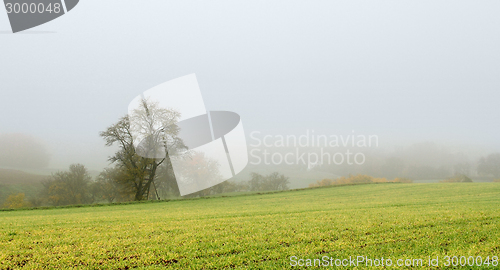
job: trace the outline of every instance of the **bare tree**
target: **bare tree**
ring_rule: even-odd
[[[115,124],[107,128],[107,130],[99,134],[105,139],[107,147],[116,144],[120,147],[119,149],[109,160],[122,170],[120,177],[117,181],[127,190],[134,194],[134,200],[144,200],[148,199],[151,192],[151,186],[154,186],[154,182],[158,168],[165,163],[167,167],[170,163],[169,155],[176,155],[178,151],[185,147],[181,139],[177,137],[179,130],[176,124],[180,116],[178,112],[160,107],[158,103],[142,99],[139,107],[130,115],[124,116]]]

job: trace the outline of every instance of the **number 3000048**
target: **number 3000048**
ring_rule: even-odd
[[[60,8],[62,8],[60,3],[53,3],[55,4],[50,3],[47,5],[42,4],[44,3],[13,3],[15,4],[10,3],[6,3],[5,5],[7,10],[7,13],[17,13],[15,14],[24,13],[24,14],[31,13],[31,14],[38,13],[59,13],[63,10]]]

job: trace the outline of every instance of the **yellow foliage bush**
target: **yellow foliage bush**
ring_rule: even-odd
[[[411,183],[412,180],[405,178],[396,178],[392,181],[385,178],[375,178],[371,176],[358,174],[358,175],[346,177],[343,176],[339,178],[335,179],[324,179],[316,182],[309,185],[309,187],[316,187],[336,185],[358,184],[379,183],[397,182],[400,183]]]
[[[4,208],[14,209],[26,207],[30,207],[30,203],[26,201],[25,200],[25,194],[23,193],[19,193],[17,194],[13,194],[9,196],[6,200],[3,205]]]
[[[396,178],[391,182],[404,183],[412,183],[413,181],[411,179],[405,178]]]
[[[468,176],[461,174],[455,176],[444,180],[441,180],[440,183],[453,183],[470,182],[474,182]]]

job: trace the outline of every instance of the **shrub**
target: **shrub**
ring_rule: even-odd
[[[444,183],[453,183],[470,182],[474,182],[469,177],[463,174],[459,174],[452,177],[451,177],[445,180],[442,180],[439,182]]]
[[[4,208],[14,209],[28,207],[32,206],[30,204],[30,203],[25,200],[25,194],[23,193],[19,193],[17,194],[13,194],[9,196],[6,200],[3,205]]]
[[[335,180],[331,179],[321,179],[323,180],[319,180],[315,183],[310,184],[309,187],[316,187],[327,186],[334,185],[335,184]]]
[[[405,178],[396,178],[391,182],[402,183],[412,183],[413,181],[411,179]]]
[[[364,175],[358,174],[358,175],[346,177],[343,176],[334,180],[332,179],[326,179],[320,180],[315,183],[310,184],[309,187],[316,187],[336,185],[358,184],[381,183],[397,182],[400,183],[411,183],[412,180],[405,178],[395,178],[392,182],[385,178],[376,178],[368,175]]]
[[[266,176],[265,175],[261,175],[257,173],[251,173],[251,178],[248,183],[250,191],[259,191],[282,190],[288,190],[289,178],[284,176],[283,174],[279,174],[277,171]]]

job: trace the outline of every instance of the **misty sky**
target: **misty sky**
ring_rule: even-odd
[[[327,134],[350,134],[352,129],[359,133],[379,135],[381,146],[399,142],[435,141],[445,143],[469,144],[499,150],[500,50],[500,1],[156,1],[82,0],[71,12],[58,19],[23,33],[11,34],[7,14],[0,7],[0,133],[20,132],[33,135],[45,141],[52,154],[52,167],[65,167],[71,163],[80,162],[92,169],[102,169],[112,151],[106,148],[98,133],[127,113],[128,103],[142,92],[160,83],[195,72],[208,110],[232,110],[240,114],[247,134],[255,130],[272,134],[304,133],[308,129]]]

